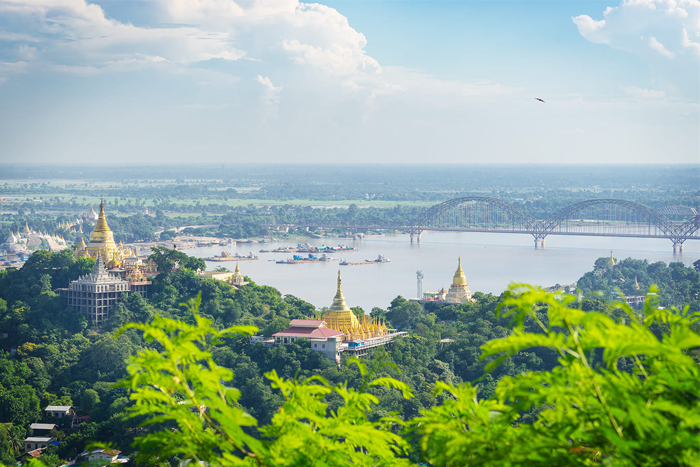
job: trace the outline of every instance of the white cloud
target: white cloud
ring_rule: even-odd
[[[281,86],[277,87],[273,85],[272,81],[267,77],[265,77],[258,75],[255,80],[263,86],[264,90],[262,99],[263,103],[269,106],[274,106],[276,107],[279,102],[280,94],[282,90]]]
[[[652,90],[648,89],[644,89],[632,86],[622,87],[625,92],[631,96],[636,98],[656,100],[662,100],[666,98],[666,93],[663,91]]]
[[[133,63],[138,68],[143,65],[143,57],[160,57],[164,61],[176,64],[186,64],[213,59],[238,60],[245,54],[234,47],[229,33],[215,33],[192,27],[162,28],[142,28],[107,18],[100,6],[87,3],[83,0],[37,0],[29,2],[0,0],[0,16],[5,18],[0,24],[0,41],[32,42],[35,54],[31,61],[51,63],[60,67],[86,67],[98,70],[119,63],[118,69],[129,63]]]
[[[673,58],[675,55],[675,53],[670,51],[665,48],[666,47],[653,36],[649,38],[649,46],[654,50],[658,52],[662,55],[668,58]]]
[[[677,96],[698,99],[697,79],[700,72],[700,42],[700,0],[623,0],[618,6],[605,8],[602,20],[595,20],[589,16],[583,15],[572,18],[582,36],[590,42],[606,44],[615,49],[633,53],[648,62],[656,85]]]
[[[350,26],[347,18],[328,6],[290,0],[156,0],[155,7],[160,23],[145,28],[107,18],[100,6],[81,0],[0,0],[0,30],[0,40],[19,43],[14,61],[22,60],[58,72],[88,76],[114,72],[137,71],[149,68],[169,69],[179,73],[200,63],[213,60],[236,62],[242,59],[258,65],[255,75],[265,76],[270,68],[285,70],[278,75],[291,90],[304,86],[312,91],[329,92],[332,88],[340,99],[354,98],[367,103],[377,99],[410,91],[424,95],[452,94],[458,99],[509,92],[508,88],[492,83],[466,83],[444,80],[397,67],[387,74],[383,73],[381,65],[364,51],[367,41],[364,35]],[[267,102],[279,102],[279,90],[268,93]],[[231,68],[226,73],[239,73],[238,68]]]
[[[586,98],[579,103],[566,96],[535,107],[531,92],[490,81],[447,79],[399,66],[381,64],[366,52],[367,38],[349,24],[348,19],[331,7],[292,0],[155,0],[149,3],[149,18],[138,25],[109,18],[100,7],[82,0],[0,0],[0,80],[14,80],[19,73],[38,73],[44,78],[2,88],[55,93],[50,100],[31,99],[36,107],[28,111],[20,99],[10,99],[17,107],[0,106],[0,118],[11,124],[0,128],[4,154],[82,154],[87,161],[98,149],[122,160],[126,153],[136,161],[168,152],[188,162],[195,153],[208,160],[218,157],[235,157],[245,160],[366,161],[509,161],[525,147],[537,154],[560,154],[571,149],[570,138],[576,137],[577,156],[584,158],[588,149],[605,162],[628,140],[652,157],[655,148],[637,137],[678,116],[680,105],[665,88],[640,83],[624,88],[624,99]],[[607,10],[604,19],[575,18],[583,37],[618,48],[629,39],[629,50],[665,66],[686,63],[691,52],[697,56],[698,40],[697,25],[683,23],[681,29],[668,17],[669,28],[640,26],[636,31],[620,15],[623,6]],[[54,79],[54,74],[83,76],[91,85],[58,87],[72,79]],[[674,56],[671,60],[649,46],[652,37]],[[677,131],[686,147],[696,148],[696,139]],[[48,135],[43,138],[19,138],[23,131]],[[687,108],[690,123],[697,122],[697,108]],[[598,153],[608,140],[621,146]],[[639,13],[640,17],[659,12],[655,5]],[[676,132],[667,131],[664,142],[678,140]],[[620,126],[635,138],[620,139]],[[118,73],[121,83],[117,88],[109,75]],[[541,139],[543,130],[557,137]],[[40,85],[53,79],[52,87]]]
[[[684,27],[683,32],[683,37],[682,42],[683,46],[695,53],[700,58],[700,43],[691,40],[688,31]],[[700,36],[700,33],[696,32],[696,36]]]
[[[614,48],[631,52],[647,58],[652,53],[659,53],[671,59],[676,55],[680,56],[694,54],[693,47],[684,40],[684,34],[696,37],[700,36],[700,0],[624,0],[616,7],[609,7],[603,12],[604,19],[597,21],[585,14],[572,18],[582,36],[591,42],[608,44]]]

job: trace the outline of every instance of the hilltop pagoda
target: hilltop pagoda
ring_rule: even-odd
[[[343,333],[343,341],[351,341],[383,336],[387,335],[389,331],[384,322],[371,318],[366,315],[359,319],[346,304],[341,288],[341,274],[338,270],[337,291],[332,304],[328,311],[323,316],[323,320],[329,328]]]
[[[453,277],[453,281],[445,297],[445,301],[449,303],[458,303],[456,304],[473,301],[471,292],[467,283],[465,274],[461,267],[461,255],[458,260],[458,267]]]
[[[127,248],[124,248],[121,242],[118,246],[114,240],[114,234],[108,226],[103,199],[100,204],[99,212],[95,228],[90,235],[87,246],[82,238],[82,236],[76,251],[79,257],[90,257],[96,260],[99,254],[106,263],[109,268],[115,268],[121,266],[125,258],[136,256],[136,252]]]

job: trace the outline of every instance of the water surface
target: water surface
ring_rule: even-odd
[[[312,239],[307,242],[315,246],[343,244],[357,248],[356,252],[332,255],[336,262],[290,265],[273,262],[291,257],[290,253],[259,253],[260,260],[239,262],[241,272],[259,284],[269,285],[278,289],[284,294],[292,294],[319,307],[330,306],[335,292],[337,270],[341,267],[343,282],[343,292],[349,306],[360,306],[368,312],[374,307],[386,308],[398,294],[409,299],[417,296],[416,270],[423,270],[423,291],[435,291],[442,286],[449,287],[460,255],[467,280],[471,290],[499,294],[512,282],[525,282],[546,286],[571,284],[592,268],[596,259],[602,256],[609,256],[611,251],[616,258],[646,259],[650,262],[662,261],[666,263],[680,261],[689,266],[700,257],[700,241],[687,240],[684,253],[673,255],[671,240],[602,237],[553,236],[547,237],[545,249],[535,249],[531,235],[446,232],[427,232],[422,235],[421,244],[411,244],[408,235],[400,234],[366,238],[362,240],[340,239]],[[222,249],[243,254],[285,246],[295,246],[293,240],[260,244],[239,244],[228,247],[203,247],[185,250],[187,254],[198,257],[206,257],[221,253]],[[378,265],[340,266],[338,260],[359,261],[376,258],[380,254],[385,255],[392,262]],[[208,270],[222,265],[233,271],[236,262],[208,263]]]

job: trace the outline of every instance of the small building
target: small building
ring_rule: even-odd
[[[25,448],[25,452],[35,451],[34,450],[46,448],[51,442],[56,439],[52,437],[37,437],[31,436],[33,437],[27,437],[24,441]]]
[[[81,424],[89,422],[90,418],[90,416],[88,415],[84,415],[86,416],[75,417],[73,422],[74,426],[77,426]]]
[[[625,296],[625,300],[628,305],[633,308],[639,308],[644,305],[644,304],[646,300],[646,296],[644,295],[631,295],[629,296]]]
[[[295,342],[299,339],[326,339],[343,335],[343,333],[326,327],[326,322],[322,320],[315,320],[293,319],[290,323],[290,328],[280,332],[273,334],[276,344],[281,345],[287,345]]]
[[[311,349],[315,351],[320,352],[328,359],[339,361],[343,333],[326,327],[326,322],[322,320],[315,320],[293,319],[290,323],[291,327],[283,331],[273,334],[276,345],[287,345],[297,342],[298,339],[309,340]]]
[[[71,422],[75,414],[74,410],[72,406],[48,406],[43,410],[46,412],[52,414],[53,417],[62,419],[65,418],[70,418]]]
[[[58,427],[56,424],[46,423],[33,423],[29,426],[32,430],[34,435],[38,436],[51,434],[49,433]]]
[[[108,449],[97,449],[90,451],[84,451],[78,456],[85,459],[88,461],[105,461],[111,463],[128,463],[128,457],[122,457],[118,455],[122,452],[118,450]]]
[[[236,267],[233,272],[229,271],[198,271],[197,274],[205,278],[209,278],[218,280],[223,281],[228,283],[236,288],[239,288],[249,283],[244,280],[244,277],[240,270],[238,263],[236,263]]]

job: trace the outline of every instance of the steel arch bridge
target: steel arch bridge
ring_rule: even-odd
[[[416,238],[420,242],[420,234],[427,230],[442,230],[517,233],[525,233],[533,235],[536,244],[540,243],[544,246],[544,239],[549,235],[582,235],[649,238],[668,238],[673,242],[674,252],[678,247],[682,251],[684,240],[700,239],[700,214],[684,222],[673,222],[662,214],[638,203],[616,199],[602,199],[588,200],[573,204],[562,209],[541,220],[536,219],[513,204],[492,197],[465,197],[447,201],[431,207],[411,222],[407,229],[412,241]]]

